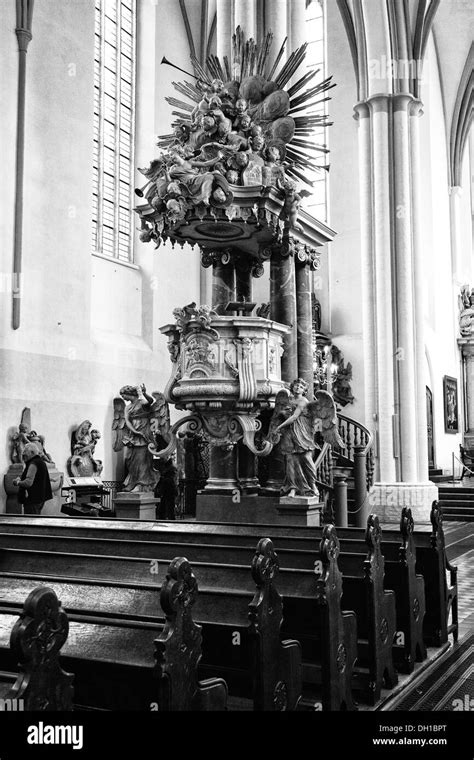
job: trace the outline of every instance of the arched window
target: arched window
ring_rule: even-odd
[[[326,42],[325,25],[325,0],[308,0],[306,10],[307,36],[308,44],[307,63],[309,68],[319,68],[318,82],[326,78],[326,53],[325,46]],[[313,196],[309,198],[305,206],[312,215],[322,220],[327,220],[328,216],[327,203],[327,171],[319,170],[315,177]],[[319,145],[327,145],[328,139],[328,130],[323,128],[316,131],[312,140]],[[326,114],[326,103],[322,103],[314,113]],[[322,165],[326,161],[319,161]]]
[[[128,262],[133,260],[132,192],[134,145],[136,0],[96,0],[94,95],[93,224],[93,252]]]

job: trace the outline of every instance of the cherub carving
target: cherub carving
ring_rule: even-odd
[[[11,439],[11,459],[12,463],[23,463],[23,452],[26,444],[30,442],[27,435],[29,426],[21,422],[18,429],[18,432],[14,433]]]
[[[156,446],[160,449],[169,441],[170,419],[169,408],[163,393],[155,392],[150,396],[147,392],[145,386],[142,384],[137,386],[125,386],[120,389],[120,397],[114,398],[114,418],[112,428],[115,434],[113,447],[116,452],[126,448],[126,460],[127,474],[124,484],[124,491],[142,492],[154,490],[159,475],[153,468],[153,457],[149,449],[149,445]]]
[[[319,495],[316,479],[316,469],[312,454],[317,447],[314,434],[319,431],[325,441],[333,445],[344,446],[338,433],[336,409],[332,396],[325,391],[316,391],[314,402],[309,402],[305,395],[309,387],[303,379],[297,377],[290,386],[290,391],[282,390],[276,396],[274,411],[270,425],[268,438],[275,443],[280,442],[281,450],[285,458],[285,478],[281,491],[282,495],[315,497]]]
[[[290,228],[300,230],[302,226],[297,223],[299,208],[302,199],[311,195],[309,191],[303,189],[299,191],[297,189],[297,184],[293,181],[287,178],[279,178],[277,181],[277,187],[285,193],[285,200],[282,212],[282,217],[287,220],[288,220]]]

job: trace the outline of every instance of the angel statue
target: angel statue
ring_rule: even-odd
[[[154,491],[159,475],[153,468],[153,457],[148,448],[150,444],[156,446],[160,438],[167,444],[169,440],[170,418],[168,405],[163,394],[159,392],[149,395],[142,384],[137,386],[126,385],[120,389],[120,397],[114,398],[114,418],[112,428],[115,433],[113,449],[118,452],[126,447],[126,469],[127,473],[123,490],[129,492],[141,492]],[[161,444],[157,448],[164,448]]]
[[[314,497],[319,495],[316,483],[316,470],[312,452],[318,447],[315,441],[315,432],[320,431],[324,441],[336,446],[343,446],[343,442],[338,433],[336,410],[333,398],[328,392],[321,390],[316,391],[314,402],[309,402],[305,395],[308,390],[308,385],[302,378],[297,378],[291,383],[290,392],[282,390],[276,396],[274,413],[270,424],[269,437],[275,443],[280,440],[281,450],[285,458],[285,477],[281,493],[292,498],[296,496]]]

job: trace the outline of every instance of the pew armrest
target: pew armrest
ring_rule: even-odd
[[[201,711],[227,711],[227,706],[228,688],[225,680],[221,678],[209,678],[199,682],[195,700],[196,704],[196,710]]]
[[[302,695],[302,652],[300,643],[296,640],[289,639],[281,642],[281,672],[284,678],[284,683],[286,695],[279,693],[277,684],[274,700],[277,701],[286,698],[285,710],[291,711],[295,710]],[[282,708],[277,706],[277,710]]]

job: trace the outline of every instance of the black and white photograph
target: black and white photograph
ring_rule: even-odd
[[[231,731],[276,735],[271,717],[259,724],[258,713],[285,713],[277,727],[294,738],[297,724],[319,746],[325,731],[344,749],[380,756],[407,750],[421,757],[472,758],[474,642],[474,5],[472,0],[0,0],[1,186],[0,245],[0,760],[64,749],[87,757],[106,734],[111,752],[184,732],[180,713],[189,713],[189,746],[193,750],[212,737],[216,719],[231,747]]]

